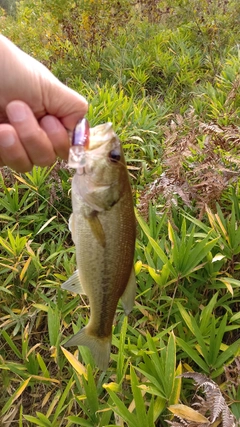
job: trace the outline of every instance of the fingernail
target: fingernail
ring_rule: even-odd
[[[14,102],[9,103],[6,109],[8,117],[11,122],[21,122],[25,120],[27,116],[26,108],[24,104],[22,102],[16,101],[12,101]]]
[[[10,133],[6,133],[6,135],[5,136],[0,134],[0,146],[2,147],[6,147],[6,148],[11,146],[15,143],[15,139],[14,135]]]

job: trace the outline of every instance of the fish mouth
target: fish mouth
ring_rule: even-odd
[[[116,135],[114,131],[113,130],[113,126],[111,122],[107,122],[96,126],[95,127],[90,129],[90,138],[91,140],[89,150],[94,150],[98,148],[104,144],[105,143],[109,141],[114,137],[116,137]]]
[[[105,151],[103,155],[103,147],[111,141],[113,145],[112,149],[109,154],[109,166],[112,162],[120,163],[121,153],[118,153],[119,159],[116,156],[114,150],[119,149],[119,141],[112,127],[112,123],[108,122],[94,127],[90,129],[88,120],[85,118],[78,122],[73,132],[72,139],[72,144],[69,151],[68,166],[69,166],[77,170],[78,175],[92,175],[92,169],[90,165],[91,161],[106,157]],[[114,153],[115,157],[112,157]],[[108,165],[106,162],[106,168]]]

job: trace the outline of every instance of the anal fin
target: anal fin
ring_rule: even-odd
[[[70,278],[61,285],[61,288],[65,290],[67,290],[72,293],[81,294],[86,294],[80,282],[78,271],[77,269]]]
[[[127,286],[121,298],[122,304],[126,315],[128,315],[131,311],[133,307],[135,299],[136,293],[136,281],[134,267],[133,267],[129,278]]]

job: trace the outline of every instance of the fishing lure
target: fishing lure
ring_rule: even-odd
[[[77,169],[86,165],[86,154],[89,147],[89,140],[90,132],[88,119],[84,118],[78,122],[73,132],[72,139],[72,144],[69,151],[68,165],[73,168]]]

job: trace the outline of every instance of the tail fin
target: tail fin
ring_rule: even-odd
[[[82,329],[65,343],[63,347],[78,346],[87,346],[90,350],[94,359],[96,364],[101,370],[106,371],[109,363],[110,354],[111,346],[111,336],[103,338],[99,338],[95,336],[88,334],[87,327],[85,327]]]

